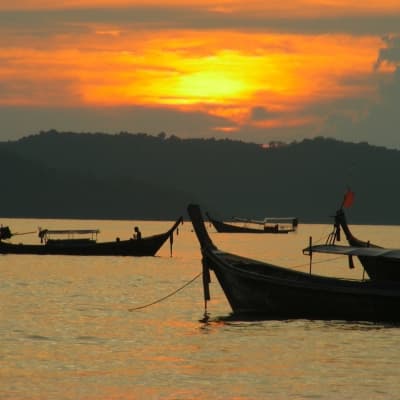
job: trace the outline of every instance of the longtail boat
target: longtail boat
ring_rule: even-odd
[[[234,217],[232,222],[230,223],[213,218],[209,213],[206,213],[207,218],[214,227],[218,233],[246,233],[279,234],[286,234],[297,230],[298,222],[298,218],[285,217],[281,218],[275,217],[271,217],[260,220],[242,218],[238,217]]]
[[[96,229],[72,230],[53,230],[39,229],[40,244],[34,244],[12,243],[4,240],[10,239],[13,235],[9,227],[0,227],[0,254],[26,254],[49,255],[68,255],[91,256],[154,256],[169,238],[171,255],[172,255],[173,234],[178,232],[178,228],[179,224],[183,223],[183,218],[179,217],[170,229],[163,233],[145,237],[139,237],[121,240],[117,237],[115,241],[101,242],[97,242],[97,235],[100,231]],[[81,235],[88,235],[91,237],[75,237]],[[63,237],[54,238],[55,235]]]
[[[349,267],[354,268],[353,256],[357,257],[365,271],[371,280],[388,281],[393,281],[400,282],[400,249],[391,249],[382,247],[367,241],[363,241],[355,237],[352,233],[348,225],[346,217],[342,207],[336,213],[334,220],[334,225],[332,233],[328,237],[325,244],[311,246],[303,251],[308,253],[312,252],[319,253],[340,254],[347,255],[349,259]],[[344,233],[349,246],[339,245],[335,244],[341,240],[341,228]]]
[[[216,246],[212,241],[206,229],[200,207],[192,204],[188,206],[188,212],[201,248],[203,272],[203,285],[206,310],[210,295],[211,270],[214,273],[231,307],[234,318],[281,319],[292,319],[296,318],[342,320],[373,321],[387,321],[396,322],[400,321],[400,284],[368,280],[354,280],[322,276],[296,270],[226,252]]]

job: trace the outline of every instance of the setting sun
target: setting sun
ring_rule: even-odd
[[[246,83],[230,76],[222,71],[202,71],[183,76],[179,80],[178,86],[175,91],[177,96],[182,95],[182,98],[185,98],[187,102],[223,102],[229,100],[229,99],[240,98],[246,89]]]

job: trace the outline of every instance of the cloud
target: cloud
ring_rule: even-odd
[[[400,36],[395,36],[385,35],[382,39],[386,45],[386,47],[380,49],[378,58],[374,66],[375,70],[378,70],[382,64],[382,63],[387,62],[388,64],[392,64],[396,65],[400,64]]]
[[[256,106],[251,109],[251,120],[256,121],[261,121],[270,119],[272,116],[272,114],[264,107],[260,106]]]
[[[400,22],[400,13],[390,12],[371,15],[363,13],[348,15],[327,16],[327,15],[291,17],[270,13],[266,10],[227,13],[201,7],[183,6],[133,6],[113,8],[88,8],[53,10],[17,10],[0,12],[0,29],[13,29],[17,32],[31,31],[37,34],[54,34],[67,30],[74,31],[85,30],[89,24],[105,24],[124,29],[159,30],[168,29],[195,30],[230,30],[276,32],[311,34],[325,34],[344,33],[356,35],[384,35],[390,32],[399,32]]]
[[[400,136],[399,134],[400,120],[399,106],[400,102],[400,67],[397,67],[390,80],[381,84],[379,92],[380,96],[380,100],[370,109],[367,117],[355,126],[357,133],[367,141],[374,144],[385,143],[391,147],[400,148]]]
[[[366,116],[360,120],[350,124],[347,127],[349,135],[372,144],[380,144],[385,143],[386,146],[400,149],[400,136],[399,134],[400,120],[399,106],[400,102],[400,36],[387,36],[383,38],[385,46],[379,50],[379,55],[375,67],[376,71],[384,62],[394,67],[394,71],[390,74],[388,78],[385,76],[379,80],[378,100],[370,107]]]
[[[400,137],[399,133],[400,119],[399,107],[400,101],[400,65],[397,65],[395,69],[388,77],[386,76],[379,80],[378,94],[378,98],[374,103],[369,102],[368,107],[364,107],[365,112],[363,116],[357,119],[352,118],[348,115],[341,113],[332,114],[327,118],[323,133],[327,136],[333,136],[343,140],[352,141],[364,141],[376,145],[382,145],[387,147],[400,149]],[[386,61],[393,63],[400,64],[396,61],[397,53],[396,47],[388,53],[387,59],[381,58],[381,62]],[[350,102],[349,106],[354,108]],[[381,56],[385,52],[380,52]]]
[[[25,93],[37,100],[41,96],[51,99],[52,108],[24,107],[0,107],[0,140],[6,140],[49,129],[114,133],[124,131],[157,134],[162,131],[182,137],[225,137],[262,143],[277,140],[288,141],[317,135],[334,136],[344,140],[363,141],[400,148],[398,105],[400,101],[400,13],[389,13],[338,15],[300,16],[243,10],[239,13],[227,13],[189,5],[177,7],[155,7],[143,6],[116,8],[90,8],[47,10],[0,11],[0,48],[13,47],[13,52],[6,52],[1,62],[5,71],[0,82],[0,90],[3,94],[2,100],[22,98]],[[376,56],[375,73],[358,72],[360,76],[350,75],[354,65],[338,55],[338,48],[329,47],[322,57],[305,56],[306,63],[321,63],[328,66],[337,80],[342,79],[342,90],[332,94],[333,85],[326,87],[326,75],[321,78],[316,74],[312,81],[321,87],[313,98],[299,97],[300,106],[291,103],[292,111],[276,112],[274,107],[255,106],[250,109],[249,125],[233,126],[231,120],[209,115],[205,111],[185,112],[166,107],[88,107],[78,108],[55,106],[72,100],[76,104],[80,93],[74,84],[75,60],[84,60],[89,66],[80,77],[80,83],[85,78],[92,83],[96,78],[106,83],[104,67],[97,76],[94,66],[101,65],[100,57],[106,58],[114,49],[112,39],[125,50],[123,40],[131,45],[129,57],[140,55],[140,40],[133,42],[131,32],[141,39],[140,31],[208,30],[212,36],[219,37],[218,31],[252,32],[317,35],[344,33],[354,35],[382,36],[384,45]],[[296,65],[289,60],[291,48],[285,38],[277,44],[268,44],[268,53],[284,53],[288,57],[283,65]],[[66,53],[65,58],[57,59],[52,51],[72,46],[83,51]],[[373,104],[365,94],[371,83],[377,88],[379,97]],[[198,43],[198,51],[214,54],[215,50],[192,38],[190,50]],[[44,48],[28,63],[26,53],[20,52],[16,42],[22,47],[33,51]],[[296,125],[272,126],[272,121],[288,121],[296,118],[303,123]],[[159,65],[151,65],[153,69],[166,66],[162,56],[166,52],[164,47],[156,59]],[[258,42],[252,41],[253,48],[248,48],[255,60],[261,48]],[[100,43],[88,34],[82,41],[80,35],[88,33],[102,34]],[[337,78],[340,63],[347,66],[342,78]],[[24,66],[22,79],[16,74],[17,66]],[[381,74],[384,66],[390,66],[394,72]],[[334,54],[336,65],[331,64],[327,54]],[[132,77],[144,69],[132,68]],[[57,75],[62,65],[68,74]],[[34,70],[34,82],[29,82],[29,73]],[[314,49],[317,39],[306,42]],[[228,40],[225,46],[230,49],[236,46]],[[260,96],[255,104],[265,104]],[[280,46],[276,51],[271,50],[271,45]],[[232,127],[218,131],[214,127]],[[123,72],[119,63],[115,71]],[[58,39],[46,41],[45,36]],[[184,53],[185,47],[179,52],[189,59]],[[188,36],[178,35],[186,41]],[[155,37],[160,38],[163,34],[157,33]],[[105,53],[97,52],[100,47]],[[133,98],[137,96],[137,86]],[[171,69],[171,75],[177,72]]]

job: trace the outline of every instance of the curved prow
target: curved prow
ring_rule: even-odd
[[[336,212],[335,219],[335,225],[336,229],[342,228],[348,242],[351,246],[360,247],[379,247],[379,246],[360,240],[354,236],[350,230],[349,226],[348,226],[346,217],[342,208]]]
[[[189,204],[187,208],[188,213],[190,218],[192,222],[193,227],[200,244],[201,248],[205,248],[206,247],[216,249],[216,247],[213,243],[207,231],[205,226],[203,217],[199,206],[195,204]]]
[[[170,251],[170,256],[172,257],[173,244],[174,240],[173,236],[176,229],[177,235],[179,234],[179,230],[178,228],[179,224],[183,224],[183,218],[181,215],[167,233],[168,237],[169,235]]]
[[[200,244],[203,256],[202,261],[203,268],[202,271],[203,291],[204,297],[204,315],[205,321],[208,317],[207,308],[207,303],[211,298],[209,285],[211,281],[210,271],[210,267],[207,261],[206,250],[216,250],[217,248],[213,243],[206,229],[203,217],[199,206],[195,204],[188,204],[187,210],[193,226],[196,235]]]
[[[171,234],[176,230],[177,230],[177,234],[179,234],[179,232],[178,228],[179,224],[183,224],[183,218],[182,216],[178,218],[174,224],[170,229],[170,230],[167,232]]]

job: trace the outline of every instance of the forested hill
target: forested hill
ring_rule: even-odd
[[[266,147],[257,144],[228,140],[202,139],[182,139],[161,134],[157,137],[143,134],[62,133],[51,131],[26,137],[17,141],[0,143],[0,161],[2,169],[2,205],[1,216],[48,217],[173,219],[178,215],[186,215],[187,202],[199,202],[205,210],[221,218],[236,216],[262,218],[268,216],[298,216],[302,222],[331,222],[330,216],[340,204],[347,185],[356,193],[355,203],[348,213],[352,223],[387,224],[400,224],[400,189],[397,184],[397,173],[400,169],[400,152],[362,143],[357,144],[322,138]]]

